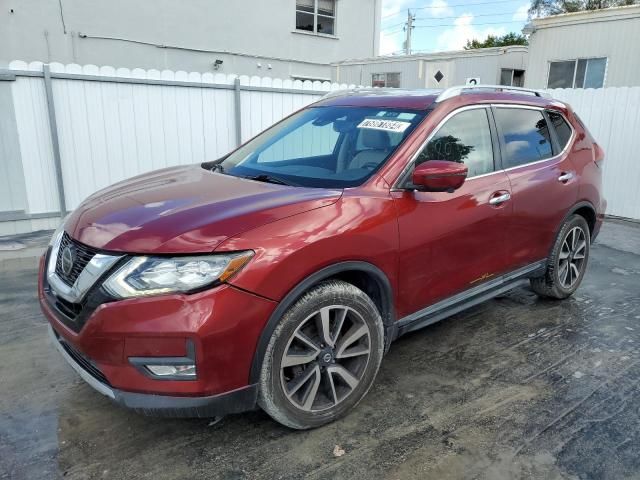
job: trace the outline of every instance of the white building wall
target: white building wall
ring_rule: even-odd
[[[553,61],[597,57],[608,57],[604,87],[640,86],[640,21],[640,6],[631,6],[611,9],[562,15],[534,20],[535,32],[530,36],[529,59],[525,84],[528,88],[547,88],[549,62]]]
[[[122,66],[128,68],[161,69],[213,72],[213,63],[217,58],[224,62],[216,73],[254,75],[287,78],[293,75],[330,78],[329,64],[342,59],[376,55],[378,50],[381,0],[337,0],[336,5],[336,34],[331,36],[295,31],[295,0],[220,1],[216,0],[108,0],[6,0],[0,10],[0,63],[15,60]]]
[[[479,49],[464,51],[389,57],[380,57],[357,60],[349,60],[332,65],[332,80],[336,81],[361,84],[371,87],[372,73],[401,72],[401,88],[446,88],[452,86],[464,84],[467,78],[480,77],[482,83],[495,84],[499,82],[501,69],[506,68],[527,70],[527,47],[521,46],[512,47]],[[439,69],[444,74],[444,78],[438,83],[433,77]]]

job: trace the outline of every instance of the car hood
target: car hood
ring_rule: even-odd
[[[145,254],[210,252],[226,239],[261,225],[334,203],[341,197],[342,190],[291,187],[254,181],[208,171],[198,165],[166,169],[132,178],[95,193],[84,201],[66,220],[65,229],[73,238],[87,245],[103,250]]]

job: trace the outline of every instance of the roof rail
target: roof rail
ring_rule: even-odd
[[[523,93],[539,97],[550,98],[549,94],[537,90],[518,87],[499,85],[469,85],[465,86],[456,86],[445,89],[437,98],[435,102],[441,102],[445,100],[462,94],[466,90],[491,90],[503,92]]]

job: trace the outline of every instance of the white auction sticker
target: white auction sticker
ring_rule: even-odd
[[[412,124],[408,122],[394,120],[372,119],[365,119],[359,124],[357,128],[363,128],[379,130],[402,133]]]

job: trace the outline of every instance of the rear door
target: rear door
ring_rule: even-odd
[[[546,112],[542,108],[510,105],[495,105],[493,109],[501,145],[502,162],[511,184],[511,199],[513,211],[507,234],[507,251],[509,262],[514,269],[546,258],[555,238],[559,225],[571,207],[576,203],[578,194],[578,184],[575,168],[570,158],[570,153],[574,135],[572,131],[567,141],[566,131],[562,133],[563,140],[559,140]]]

